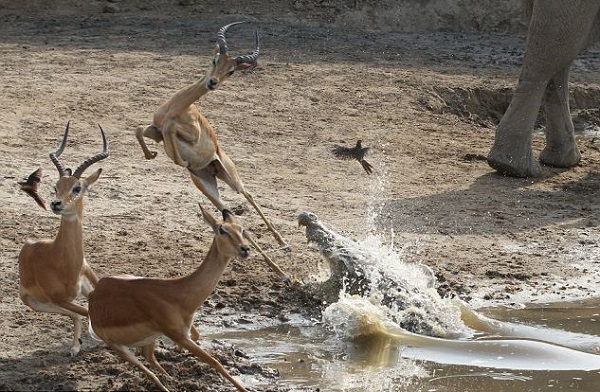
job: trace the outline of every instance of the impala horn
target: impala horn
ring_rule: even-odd
[[[227,54],[228,50],[225,34],[229,27],[239,24],[245,23],[248,21],[242,21],[238,22],[234,22],[226,25],[220,28],[217,34],[217,43],[221,54]],[[259,40],[259,35],[257,31],[255,33],[255,50],[251,54],[247,55],[243,55],[236,57],[236,61],[238,64],[242,63],[251,64],[255,64],[258,57],[260,51]]]
[[[108,149],[108,145],[106,137],[102,127],[98,125],[101,132],[103,143],[103,151],[85,160],[74,172],[73,177],[80,178],[84,171],[93,164],[107,158],[110,154]]]
[[[70,120],[67,123],[62,141],[58,149],[54,152],[50,154],[50,158],[56,167],[59,173],[59,176],[62,177],[70,175],[68,169],[67,170],[57,158],[61,155],[65,148],[69,130]]]

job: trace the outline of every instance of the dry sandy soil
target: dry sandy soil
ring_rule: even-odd
[[[598,198],[600,154],[593,131],[598,125],[598,50],[592,50],[578,59],[572,73],[573,109],[580,134],[581,164],[570,170],[547,169],[547,177],[537,181],[507,178],[495,174],[483,159],[491,145],[495,127],[509,101],[522,59],[523,27],[517,8],[487,14],[475,5],[468,15],[469,1],[410,2],[404,13],[398,8],[375,8],[376,2],[256,1],[170,1],[78,1],[0,2],[0,93],[1,247],[0,390],[136,390],[154,387],[147,379],[85,334],[82,353],[74,360],[67,355],[71,337],[71,321],[61,316],[36,313],[19,302],[17,256],[26,237],[53,237],[60,220],[18,190],[16,182],[39,166],[45,171],[40,194],[50,201],[56,173],[47,155],[57,147],[66,121],[71,119],[71,138],[62,160],[74,166],[101,149],[97,122],[107,131],[112,156],[100,164],[104,174],[89,192],[85,208],[85,250],[89,263],[99,276],[122,273],[173,278],[190,272],[204,256],[212,239],[210,229],[197,217],[198,202],[208,205],[185,172],[166,157],[161,146],[151,146],[159,152],[156,160],[145,160],[133,133],[137,126],[150,123],[154,109],[179,89],[200,78],[210,62],[215,31],[227,22],[255,19],[263,40],[259,66],[251,72],[235,75],[218,90],[203,97],[197,105],[216,128],[221,145],[234,160],[248,189],[293,248],[290,252],[281,252],[255,211],[235,192],[222,186],[223,198],[241,214],[239,218],[284,270],[303,282],[312,280],[322,260],[308,245],[295,219],[300,211],[313,211],[331,228],[357,239],[369,232],[394,233],[396,246],[405,247],[407,260],[425,263],[437,273],[440,293],[460,296],[477,306],[494,302],[526,302],[596,295],[599,278]],[[259,316],[284,319],[288,313],[308,312],[314,302],[281,283],[256,254],[248,260],[233,260],[214,294],[198,314],[197,325],[209,314],[217,324],[223,309],[234,310],[245,323]],[[174,378],[164,381],[173,390],[229,391],[233,388],[197,359],[170,350],[159,353],[159,359]],[[276,372],[256,365],[235,348],[213,341],[202,341],[202,345],[223,361],[233,374],[255,374],[271,381],[271,390],[279,390]],[[360,138],[373,149],[374,175],[368,176],[357,162],[337,161],[328,151],[334,143],[350,145]],[[252,50],[252,24],[232,28],[227,35],[231,51],[242,53]],[[540,151],[544,134],[537,131],[533,145]],[[460,4],[463,9],[453,9],[444,3]]]

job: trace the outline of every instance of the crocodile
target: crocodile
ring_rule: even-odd
[[[434,287],[435,278],[431,270],[425,266],[419,266],[426,283],[415,284],[414,275],[407,279],[391,275],[382,268],[373,268],[380,264],[373,254],[356,242],[328,228],[312,212],[301,212],[298,217],[298,223],[306,228],[306,239],[322,253],[331,270],[331,276],[325,281],[307,285],[312,294],[326,299],[342,312],[350,313],[361,310],[345,308],[342,300],[358,295],[369,299],[379,309],[384,309],[384,317],[392,323],[386,322],[386,333],[407,344],[423,347],[433,346],[459,353],[465,350],[467,341],[474,351],[485,353],[491,346],[490,356],[502,345],[515,348],[515,353],[522,353],[521,346],[537,342],[546,344],[536,348],[542,356],[558,351],[560,355],[580,355],[569,351],[560,351],[560,346],[586,353],[600,354],[600,337],[552,328],[497,320],[484,316],[459,299],[448,299],[440,297]],[[593,356],[593,363],[583,354],[584,359],[595,369],[600,362],[600,356]],[[482,333],[488,336],[486,341],[470,340]],[[377,322],[368,321],[371,330],[376,328]],[[504,337],[496,341],[488,337]],[[410,264],[403,264],[403,268],[410,268]],[[510,342],[507,337],[514,338]]]
[[[330,267],[330,275],[327,280],[320,282],[312,282],[308,287],[312,295],[318,296],[328,303],[335,303],[341,295],[356,295],[366,298],[383,306],[387,311],[387,316],[405,330],[418,334],[439,337],[461,337],[466,335],[465,327],[460,318],[460,308],[442,299],[434,288],[435,278],[431,269],[425,265],[415,264],[406,264],[405,267],[413,271],[410,279],[402,279],[389,273],[377,260],[377,256],[366,250],[358,243],[326,227],[313,212],[301,212],[298,217],[298,224],[305,227],[306,238],[324,257]],[[414,284],[415,279],[421,280],[418,284]],[[440,306],[449,308],[441,310]]]

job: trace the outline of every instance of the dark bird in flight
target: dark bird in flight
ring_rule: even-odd
[[[38,191],[38,187],[41,180],[42,172],[41,167],[22,180],[17,183],[23,191],[33,198],[40,207],[47,209],[44,200],[39,196]]]
[[[372,165],[367,162],[364,158],[366,154],[370,151],[370,147],[362,147],[362,140],[358,139],[355,146],[351,148],[343,146],[338,145],[334,145],[331,151],[335,157],[340,159],[349,160],[356,159],[362,166],[367,173],[370,174],[374,171]]]

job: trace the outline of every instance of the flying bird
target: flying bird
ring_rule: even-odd
[[[358,139],[355,146],[351,148],[343,146],[338,145],[334,145],[331,151],[335,157],[340,159],[349,160],[356,159],[362,166],[367,173],[370,174],[374,171],[372,165],[367,162],[364,158],[366,154],[370,151],[370,147],[362,147],[362,140]]]
[[[38,191],[38,187],[41,180],[42,174],[42,168],[40,167],[35,171],[21,181],[18,182],[18,184],[23,191],[33,198],[40,207],[47,209],[44,200],[39,196]]]

